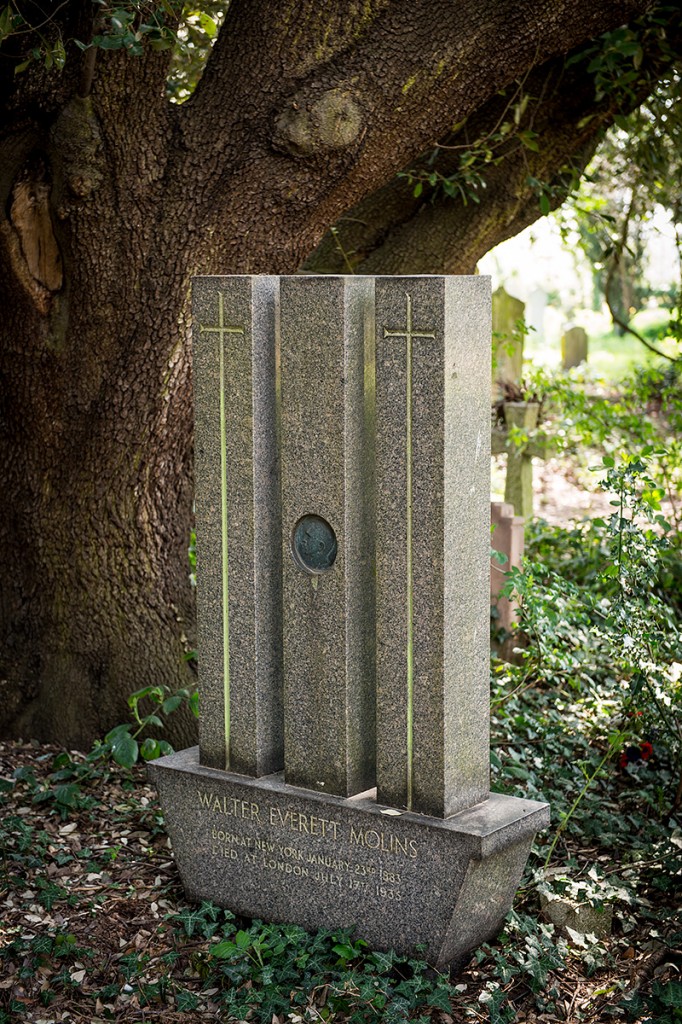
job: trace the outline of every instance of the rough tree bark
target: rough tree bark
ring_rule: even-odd
[[[645,0],[516,0],[435,4],[429,0],[234,0],[199,87],[188,104],[172,108],[163,97],[168,55],[150,52],[138,59],[117,51],[80,54],[72,45],[60,76],[35,65],[13,78],[19,43],[10,38],[0,51],[0,191],[0,378],[0,556],[4,570],[0,603],[0,731],[82,746],[124,717],[126,694],[146,684],[194,685],[184,653],[191,644],[193,605],[186,561],[192,502],[190,358],[187,327],[188,282],[194,273],[294,273],[333,223],[357,204],[386,204],[377,191],[464,118],[488,117],[500,89],[529,72],[554,75],[568,50],[648,8]],[[468,240],[462,249],[420,241],[420,227],[440,230],[430,206],[416,204],[402,184],[393,220],[365,217],[379,227],[359,240],[366,268],[375,272],[469,270],[492,243],[535,217],[512,155],[484,207],[451,209],[446,230]],[[593,130],[571,135],[584,107],[576,102],[551,133],[563,90],[557,85],[544,117],[546,149],[542,171],[549,181],[571,154],[583,158],[610,111],[602,109]],[[88,4],[68,2],[54,14],[66,39],[92,31]]]

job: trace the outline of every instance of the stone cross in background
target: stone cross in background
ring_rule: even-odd
[[[527,519],[533,516],[533,477],[532,458],[547,459],[549,450],[549,439],[544,433],[533,437],[528,437],[537,427],[539,411],[539,404],[534,402],[505,402],[503,407],[504,413],[504,427],[493,426],[490,451],[494,455],[507,454],[504,501],[512,506],[515,514]],[[517,434],[516,438],[512,435],[512,431]]]
[[[434,964],[460,963],[472,948],[496,932],[511,903],[534,833],[548,821],[546,805],[489,793],[489,286],[487,278],[296,277],[198,278],[193,289],[196,417],[197,559],[201,715],[199,747],[154,762],[150,769],[159,789],[179,869],[189,897],[213,900],[245,915],[329,928],[353,926],[370,944],[407,953],[424,943]]]

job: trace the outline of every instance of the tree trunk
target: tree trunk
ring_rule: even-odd
[[[4,480],[0,496],[0,557],[4,568],[0,613],[0,729],[11,736],[58,738],[70,745],[84,745],[127,716],[126,695],[143,685],[194,686],[194,674],[185,655],[191,644],[193,605],[188,558],[192,503],[190,390],[186,325],[179,314],[188,288],[189,232],[178,224],[172,260],[160,258],[169,241],[158,236],[151,210],[132,189],[120,191],[106,129],[88,102],[75,99],[52,118],[49,132],[29,134],[19,146],[20,133],[8,134],[4,152],[10,214],[3,226],[0,295],[2,310],[0,458]],[[136,154],[151,165],[160,139],[152,134]]]
[[[233,0],[199,88],[182,108],[170,108],[163,93],[169,55],[148,51],[135,59],[124,52],[67,50],[66,70],[58,76],[35,64],[15,77],[25,33],[2,43],[0,130],[0,474],[0,550],[4,571],[0,609],[0,732],[83,746],[126,717],[126,696],[143,685],[194,686],[193,672],[183,655],[192,644],[193,602],[187,557],[192,504],[190,359],[187,312],[192,273],[294,273],[337,219],[373,193],[513,82],[597,34],[645,11],[648,0],[508,0],[488,6],[469,0],[447,5],[417,0]],[[373,270],[438,271],[458,264],[417,244],[419,209],[402,210],[367,241],[365,256]],[[513,194],[501,188],[478,223],[469,210],[452,216],[445,236],[457,238],[457,218],[465,225],[467,270],[495,236],[495,219],[531,221],[526,163],[519,162],[512,177]],[[57,8],[63,38],[88,38],[89,5],[70,3]],[[405,265],[394,257],[402,246],[416,255]],[[41,26],[41,39],[60,28],[53,22]]]

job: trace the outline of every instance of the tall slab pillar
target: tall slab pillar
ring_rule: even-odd
[[[285,698],[285,778],[288,783],[345,797],[374,786],[374,680],[373,475],[372,452],[373,380],[372,281],[363,277],[282,277],[281,282],[283,622]]]
[[[443,818],[485,800],[489,791],[489,674],[488,663],[490,410],[490,279],[479,277],[437,278],[376,278],[376,482],[377,494],[376,569],[377,591],[377,784],[379,802]]]
[[[278,447],[278,339],[276,319],[278,280],[270,277],[204,277],[193,280],[193,343],[194,361],[198,636],[200,704],[200,757],[203,765],[259,777],[283,768],[282,646],[279,464]]]

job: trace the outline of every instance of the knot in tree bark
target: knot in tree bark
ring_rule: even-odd
[[[312,101],[296,96],[277,119],[272,141],[275,148],[286,152],[295,157],[307,157],[326,150],[343,148],[352,144],[361,134],[363,123],[361,108],[350,91],[340,88],[335,88],[325,92],[318,98]]]

